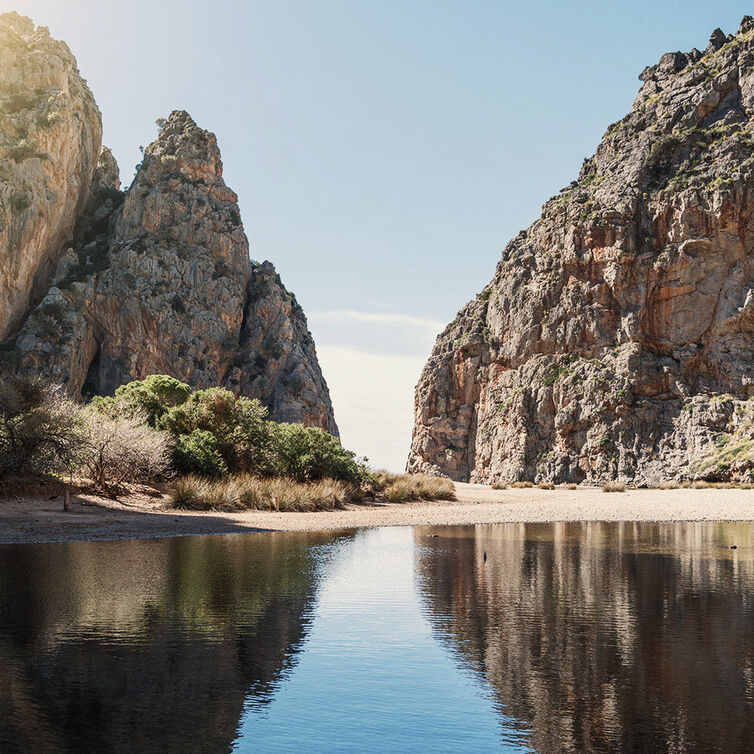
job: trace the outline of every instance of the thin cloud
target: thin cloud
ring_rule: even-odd
[[[404,326],[430,330],[435,333],[439,332],[445,327],[446,323],[399,313],[381,312],[361,312],[353,310],[331,310],[329,311],[316,311],[308,313],[308,319],[321,322],[357,322]]]

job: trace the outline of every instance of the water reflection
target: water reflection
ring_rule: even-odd
[[[504,525],[415,530],[418,582],[435,635],[494,688],[499,713],[528,722],[534,731],[531,742],[538,751],[754,751],[754,527],[748,524],[626,524],[570,523],[566,524]]]
[[[261,704],[268,700],[296,654],[309,627],[322,563],[339,534],[311,533],[287,535],[198,537],[163,540],[0,547],[0,751],[226,751],[231,748],[246,700]]]
[[[0,751],[311,751],[541,751],[753,751],[754,743],[754,527],[747,524],[570,524],[378,530],[349,533],[231,535],[164,540],[0,547]]]

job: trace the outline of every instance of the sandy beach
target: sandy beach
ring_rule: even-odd
[[[623,493],[605,493],[599,488],[541,490],[537,488],[494,490],[487,486],[458,483],[456,487],[458,500],[453,502],[389,504],[367,503],[333,511],[291,513],[252,511],[237,513],[176,511],[167,507],[167,497],[134,493],[117,502],[91,495],[78,495],[73,498],[70,512],[62,512],[62,500],[57,495],[0,500],[0,544],[141,538],[246,532],[342,529],[383,526],[488,524],[510,522],[587,521],[754,521],[754,490],[731,489],[630,490]]]

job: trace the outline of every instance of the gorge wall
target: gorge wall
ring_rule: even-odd
[[[750,478],[754,440],[754,308],[754,20],[746,16],[736,36],[715,30],[705,51],[668,53],[640,74],[643,83],[630,113],[609,128],[594,156],[586,160],[577,179],[544,205],[541,218],[507,245],[490,284],[440,334],[416,389],[414,434],[407,468],[474,481],[512,480],[594,482],[616,479],[650,485],[669,477]]]
[[[198,388],[225,386],[240,394],[258,398],[269,408],[271,419],[315,425],[337,435],[331,401],[302,308],[282,284],[271,263],[252,263],[235,193],[225,185],[220,154],[214,134],[199,128],[185,111],[175,111],[162,123],[158,137],[144,152],[144,158],[128,191],[120,191],[118,167],[109,149],[100,150],[100,115],[67,47],[15,14],[0,15],[0,58],[15,75],[0,73],[0,93],[6,106],[1,122],[9,134],[0,147],[0,211],[5,212],[7,232],[0,240],[0,292],[9,292],[0,299],[0,357],[6,370],[49,378],[63,385],[73,397],[112,393],[120,384],[155,373],[169,374]],[[47,87],[59,86],[66,94],[54,100],[56,119],[49,125],[52,94],[28,95],[40,65],[59,73]],[[44,49],[43,65],[35,58],[33,43]],[[7,110],[16,95],[27,98]],[[19,144],[34,144],[19,153]]]
[[[46,28],[36,29],[31,21],[14,13],[0,15],[0,248],[2,255],[0,266],[0,342],[17,326],[33,301],[38,301],[51,279],[63,244],[70,238],[75,220],[86,201],[102,138],[101,117],[92,95],[77,69],[75,59],[65,44],[51,39]]]

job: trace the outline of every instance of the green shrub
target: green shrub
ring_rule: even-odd
[[[180,435],[176,438],[173,461],[176,472],[184,474],[193,472],[209,477],[220,477],[228,474],[228,468],[219,450],[217,438],[209,431],[197,429],[188,434]]]
[[[15,212],[21,212],[27,209],[31,204],[31,197],[26,191],[21,191],[13,194],[10,201],[11,209]]]
[[[38,146],[35,142],[22,138],[19,142],[8,150],[7,156],[15,162],[20,163],[27,159],[34,157],[45,158],[46,155],[38,152]]]
[[[359,485],[371,480],[364,464],[358,462],[354,453],[343,448],[339,439],[321,429],[295,424],[271,424],[271,433],[274,470],[277,475],[290,477],[302,481],[309,481],[328,478],[337,479]]]
[[[176,379],[166,375],[151,375],[140,381],[133,381],[116,389],[115,398],[129,406],[135,407],[145,412],[150,426],[155,427],[158,421],[170,408],[184,404],[192,393],[190,386]]]
[[[13,114],[23,110],[31,109],[35,106],[37,99],[28,92],[18,90],[8,94],[5,99],[3,106],[4,111],[9,114]]]
[[[274,473],[275,467],[271,445],[271,423],[266,421],[267,410],[257,399],[237,398],[231,391],[224,388],[210,388],[192,393],[186,401],[169,409],[158,421],[159,428],[167,430],[180,441],[181,436],[190,435],[197,430],[209,433],[214,437],[214,448],[222,459],[229,473],[245,472],[266,475]],[[183,455],[183,470],[203,473],[204,451],[202,450],[193,467],[190,455]]]

